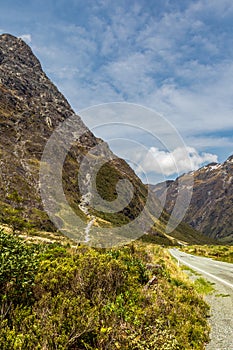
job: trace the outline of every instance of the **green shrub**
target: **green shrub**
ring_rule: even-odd
[[[20,304],[27,304],[32,294],[32,290],[38,265],[38,253],[35,246],[29,246],[24,242],[10,234],[6,234],[0,229],[0,293],[1,313],[1,317],[5,318],[13,306]]]
[[[80,246],[75,249],[65,248],[57,244],[41,245],[36,248],[1,232],[1,245],[2,261],[5,268],[1,272],[1,309],[5,301],[3,296],[7,295],[8,304],[12,295],[14,301],[10,309],[0,321],[0,348],[4,350],[31,350],[38,349],[85,350],[90,349],[95,350],[116,349],[145,350],[204,349],[204,344],[208,339],[208,330],[206,318],[208,308],[203,299],[199,297],[192,286],[177,269],[176,265],[161,248],[138,243],[119,249],[101,250]],[[152,276],[156,277],[154,284],[149,286],[148,282]],[[153,268],[148,270],[148,264]],[[7,267],[7,258],[10,263]]]

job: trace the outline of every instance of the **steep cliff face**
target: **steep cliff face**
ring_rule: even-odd
[[[184,219],[187,223],[207,236],[221,240],[222,242],[231,243],[233,242],[233,156],[231,156],[223,164],[212,163],[198,170],[184,176],[194,176],[194,181],[193,196],[188,210]],[[167,184],[166,202],[165,207],[168,212],[171,212],[177,196],[178,179],[175,181],[169,181]],[[161,199],[163,195],[161,191],[161,185],[152,186],[154,193]]]
[[[41,203],[39,188],[39,164],[46,142],[59,124],[75,113],[67,101],[45,74],[42,69],[40,63],[31,50],[23,41],[8,34],[2,34],[0,38],[0,124],[1,174],[0,191],[1,201],[10,205],[17,210],[23,209],[21,214],[35,223],[36,219],[40,220],[43,228],[43,224],[51,226],[47,219],[42,223],[45,217]],[[98,144],[103,142],[95,137],[82,122],[80,118],[76,116],[79,131],[82,135],[73,146],[66,159],[63,172],[63,186],[70,202],[79,210],[80,196],[77,184],[77,173],[82,156],[89,150]],[[135,201],[142,203],[140,199],[143,191],[143,198],[147,193],[141,182],[125,162],[120,159],[114,159],[109,167],[115,175],[115,181],[122,177],[126,177],[132,181],[136,187]],[[110,178],[110,188],[108,193],[109,197],[114,190]],[[107,155],[111,153],[106,144],[104,148]],[[136,215],[135,206],[129,214]],[[109,175],[103,172],[103,177]]]
[[[39,175],[41,158],[47,141],[59,125],[70,118],[74,113],[68,102],[44,73],[38,60],[31,51],[30,47],[20,39],[8,34],[2,34],[0,38],[0,154],[1,158],[0,179],[0,221],[8,224],[17,229],[32,227],[42,230],[57,230],[44,210],[41,198]],[[106,143],[94,136],[78,116],[75,116],[80,136],[73,144],[65,159],[62,175],[62,184],[66,198],[73,211],[81,217],[85,224],[89,221],[88,231],[91,225],[97,226],[116,227],[134,221],[143,210],[147,199],[147,189],[125,161],[114,156]],[[116,185],[119,180],[128,179],[133,186],[133,195],[128,204],[117,212],[111,213],[95,210],[89,207],[90,201],[88,190],[81,194],[78,182],[78,174],[80,165],[85,155],[97,145],[101,145],[100,155],[95,153],[94,157],[105,157],[109,160],[101,168],[98,174],[96,186],[99,193],[105,201],[113,201],[117,198]],[[148,220],[154,220],[153,233],[159,237],[158,241],[171,242],[172,238],[164,235],[166,223],[169,218],[166,213],[161,214],[160,221],[153,218],[152,211],[160,206],[159,201],[152,199],[141,226],[142,230]],[[174,232],[174,235],[187,241],[198,242],[200,238],[196,232],[192,231],[190,236],[186,237],[182,233],[183,227]],[[58,216],[64,208],[58,206],[57,213],[58,220],[62,219]],[[51,206],[58,204],[51,202]],[[89,178],[87,173],[85,181]]]
[[[0,184],[0,191],[1,201],[15,209],[15,211],[5,206],[6,217],[11,213],[12,221],[17,214],[17,210],[21,211],[20,215],[26,218],[32,218],[34,222],[42,225],[41,228],[52,227],[43,212],[39,190],[39,163],[46,142],[56,127],[69,116],[74,113],[67,101],[47,77],[42,70],[40,63],[31,50],[23,41],[8,34],[0,35],[0,149],[1,155]],[[80,128],[85,129],[85,136],[82,141],[82,150],[86,148],[91,147],[98,142],[95,138],[83,124],[80,119]],[[4,211],[2,208],[2,215],[4,218]]]

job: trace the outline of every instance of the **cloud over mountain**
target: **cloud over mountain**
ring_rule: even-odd
[[[171,152],[160,150],[155,147],[151,147],[148,152],[145,158],[141,160],[138,170],[143,169],[144,172],[154,172],[168,176],[173,174],[187,172],[198,169],[203,163],[217,162],[217,156],[213,154],[207,153],[199,153],[196,149],[192,147],[182,148],[177,148]],[[187,152],[189,157],[187,159]]]

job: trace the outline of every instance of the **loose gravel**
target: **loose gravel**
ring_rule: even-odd
[[[206,350],[233,350],[233,289],[230,288],[207,278],[211,282],[215,282],[214,286],[215,290],[212,294],[207,295],[205,298],[211,308],[210,311],[210,317],[209,322],[211,329],[210,338],[211,338],[210,342],[206,345]]]

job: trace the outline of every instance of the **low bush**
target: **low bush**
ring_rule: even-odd
[[[208,337],[208,329],[206,319],[208,307],[172,261],[169,256],[159,247],[137,243],[118,249],[101,250],[80,246],[75,249],[65,248],[57,244],[31,246],[13,236],[0,233],[2,261],[8,260],[9,266],[5,263],[6,272],[1,274],[1,309],[5,303],[5,296],[16,296],[7,313],[2,314],[0,325],[0,348],[4,350],[65,349],[91,349],[95,350],[120,349],[140,350],[203,349]]]

